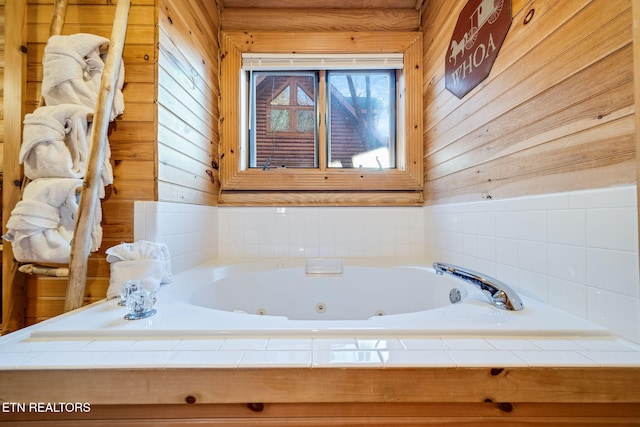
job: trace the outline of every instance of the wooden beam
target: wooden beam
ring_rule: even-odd
[[[107,143],[107,135],[111,112],[117,86],[117,82],[121,65],[131,0],[119,0],[116,9],[107,57],[99,91],[96,111],[91,134],[91,149],[89,161],[83,184],[72,245],[69,269],[69,281],[65,303],[65,312],[78,308],[82,305],[84,296],[87,273],[87,262],[91,246],[91,232],[99,200],[99,190],[101,183],[101,177]]]
[[[22,135],[22,123],[24,115],[24,106],[26,66],[26,22],[27,0],[6,1],[5,8],[5,56],[4,83],[4,160],[3,183],[3,215],[4,233],[11,212],[19,200],[20,196],[20,184],[22,180],[22,172],[18,161]],[[2,335],[24,327],[24,317],[26,298],[25,276],[18,272],[18,264],[14,258],[10,244],[4,244],[3,249],[3,262],[2,311]]]

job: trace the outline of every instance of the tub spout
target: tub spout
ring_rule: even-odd
[[[499,308],[507,310],[521,310],[524,306],[518,294],[511,288],[502,282],[496,279],[468,269],[453,265],[440,262],[434,262],[433,264],[436,274],[442,275],[446,273],[450,275],[472,284],[480,288],[484,294],[488,297],[491,304]]]

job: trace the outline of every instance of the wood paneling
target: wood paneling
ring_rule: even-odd
[[[157,75],[158,81],[158,172],[158,200],[209,205],[216,205],[219,186],[217,165],[218,147],[218,39],[219,18],[217,8],[198,0],[189,1],[179,0],[161,0],[159,11],[159,51]]]
[[[307,8],[303,9],[294,8],[290,9],[240,8],[227,8],[222,11],[222,29],[226,31],[235,30],[272,31],[281,31],[285,29],[289,31],[417,31],[419,23],[419,12],[411,9],[311,9]]]
[[[435,0],[426,3],[422,16],[426,70],[424,95],[425,193],[428,204],[448,200],[477,200],[488,195],[495,198],[601,187],[635,182],[635,141],[631,29],[632,21],[630,1],[559,2],[541,0],[534,2],[513,1],[513,22],[489,77],[461,100],[444,89],[444,63],[451,34],[464,1],[451,2]],[[524,18],[532,8],[535,12],[532,21],[524,25]]]
[[[640,419],[640,371],[635,368],[524,367],[502,368],[462,368],[414,367],[385,369],[375,368],[340,369],[336,368],[231,368],[164,368],[116,369],[10,370],[0,371],[0,393],[7,402],[90,402],[90,412],[58,413],[54,419],[50,413],[5,413],[2,419],[34,423],[48,421],[56,425],[70,425],[71,421],[109,425],[192,425],[327,426],[400,425],[404,426],[437,425],[473,426],[480,425],[636,425]]]

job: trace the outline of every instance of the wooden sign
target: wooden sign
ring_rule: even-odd
[[[511,0],[469,0],[459,15],[450,43],[450,47],[445,60],[445,87],[459,98],[463,97],[487,77],[489,73],[511,24]]]

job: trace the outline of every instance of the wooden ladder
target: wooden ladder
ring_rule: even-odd
[[[78,308],[82,305],[84,296],[87,276],[87,263],[91,246],[91,230],[99,198],[100,181],[107,143],[107,135],[111,111],[117,87],[117,81],[122,62],[122,58],[130,8],[130,0],[118,0],[115,13],[109,47],[100,85],[90,140],[91,148],[89,160],[82,187],[71,250],[69,269],[69,277],[64,308],[65,312]]]
[[[70,261],[68,271],[68,282],[64,310],[69,311],[79,307],[83,304],[87,275],[87,264],[91,246],[91,230],[99,200],[100,181],[107,143],[107,136],[111,111],[117,87],[117,81],[121,65],[131,0],[118,0],[115,13],[105,66],[103,70],[90,138],[91,149],[87,168],[80,193],[80,198],[73,239],[71,243]],[[18,262],[14,259],[10,264],[3,267],[11,269],[5,276],[5,286],[9,287],[8,292],[3,291],[3,296],[12,298],[24,291],[24,279],[18,271]],[[54,0],[54,11],[49,32],[50,36],[62,34],[69,0]],[[15,301],[9,303],[3,302],[4,307],[9,307],[10,313],[3,313],[2,334],[21,328],[22,321],[16,321],[16,315],[25,310],[15,306]],[[57,275],[51,273],[51,268],[41,268],[33,268],[33,274]],[[28,180],[24,178],[21,189],[26,187]],[[45,105],[42,97],[38,103],[38,107]],[[25,298],[17,298],[23,302]]]

